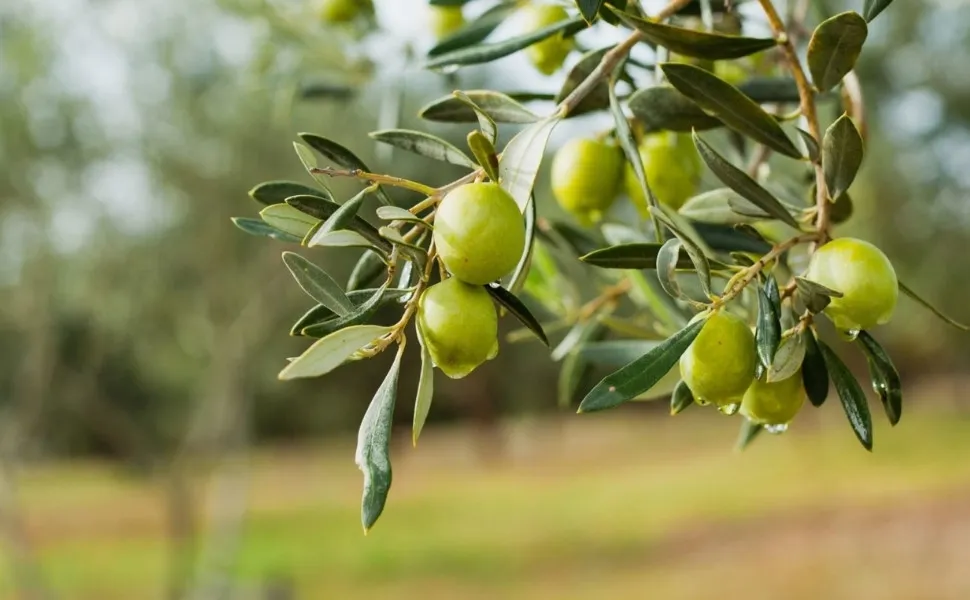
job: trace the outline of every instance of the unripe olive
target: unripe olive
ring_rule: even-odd
[[[470,183],[458,187],[448,193],[438,206],[434,223],[434,241],[439,257],[454,276],[467,283],[480,285],[495,281],[512,271],[522,254],[525,243],[524,219],[514,199],[496,183]]]
[[[582,223],[587,225],[598,222],[613,202],[617,194],[622,176],[624,160],[621,150],[617,147],[595,139],[574,139],[567,143],[556,154],[551,165],[551,185],[553,193],[560,206],[573,215]]]
[[[436,38],[440,40],[454,33],[462,27],[465,23],[463,12],[461,6],[438,6],[432,5],[430,8],[430,20],[431,28]]]
[[[572,38],[566,38],[560,32],[554,35],[528,47],[526,51],[526,55],[538,71],[546,75],[550,75],[559,69],[567,56],[574,47],[575,43]],[[569,14],[562,6],[554,4],[531,4],[522,9],[525,33],[531,33],[550,26],[569,18]]]
[[[723,310],[718,310],[708,317],[699,334],[680,359],[681,378],[686,383],[696,399],[701,403],[713,403],[721,407],[738,404],[755,377],[757,359],[754,336],[749,326],[740,318]]]
[[[371,0],[323,0],[320,13],[322,18],[325,22],[334,24],[339,23],[345,23],[353,20],[360,14],[373,14],[373,6]]]
[[[759,379],[755,379],[743,396],[740,412],[754,423],[765,425],[786,425],[793,419],[803,405],[806,398],[806,394],[802,381],[801,369],[792,376],[782,381],[768,383]]]
[[[644,136],[638,149],[651,190],[660,203],[677,210],[691,197],[696,193],[701,173],[700,159],[690,135],[673,132],[660,132]],[[627,194],[642,216],[646,217],[648,204],[632,166],[627,164],[625,168],[624,181]]]
[[[825,311],[838,329],[845,331],[855,331],[868,329],[876,325],[887,323],[892,317],[898,298],[898,280],[891,262],[878,248],[870,243],[855,238],[839,238],[819,247],[811,258],[806,278],[843,294],[842,298],[833,298]]]
[[[455,278],[450,278],[428,288],[419,299],[417,315],[417,325],[420,329],[421,335],[435,365],[449,377],[456,379],[466,376],[485,361],[494,357],[498,351],[497,328],[497,314],[489,293],[481,286],[467,284]]]

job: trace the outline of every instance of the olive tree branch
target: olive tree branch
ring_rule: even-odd
[[[794,237],[786,241],[773,246],[771,250],[765,254],[754,264],[737,274],[729,283],[723,294],[712,303],[712,308],[719,308],[735,298],[761,273],[768,264],[792,248],[803,243],[813,242],[819,239],[821,233],[810,233]]]
[[[331,167],[311,168],[310,174],[321,174],[333,177],[350,177],[367,181],[373,184],[383,184],[411,190],[429,196],[435,194],[436,189],[426,185],[403,178],[387,175],[367,172],[360,169],[336,169]]]
[[[807,122],[809,133],[821,144],[822,137],[813,88],[808,79],[786,27],[771,0],[759,0],[777,40],[782,49],[798,89],[800,100],[800,109]],[[816,179],[816,228],[819,234],[819,243],[827,240],[830,223],[828,194],[821,162],[817,160],[813,163]]]

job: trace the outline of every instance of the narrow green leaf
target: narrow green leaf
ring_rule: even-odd
[[[626,339],[622,340],[611,340],[585,343],[578,350],[586,360],[593,364],[614,368],[618,368],[639,358],[659,345],[659,341],[645,340]]]
[[[758,292],[759,309],[755,334],[757,352],[762,365],[766,370],[772,366],[781,337],[780,316],[776,307],[770,299],[765,287],[759,287]]]
[[[549,341],[539,321],[534,317],[526,306],[513,294],[499,285],[489,284],[484,286],[493,299],[508,310],[510,313],[531,331],[547,346],[549,346]]]
[[[804,330],[801,335],[804,341],[805,349],[805,356],[802,366],[802,379],[808,397],[813,406],[820,407],[827,398],[829,390],[829,376],[827,368],[816,338],[811,330]]]
[[[773,47],[778,43],[772,38],[754,38],[701,31],[667,25],[641,18],[613,9],[614,13],[627,25],[640,31],[646,40],[680,55],[709,60],[734,59],[751,55]]]
[[[603,57],[610,47],[586,52],[570,70],[558,93],[554,99],[555,104],[559,104],[575,90],[599,65]],[[609,82],[605,78],[569,113],[570,117],[607,108],[610,104],[609,93]]]
[[[799,91],[794,79],[787,77],[753,77],[741,83],[737,86],[740,91],[758,104],[771,103],[798,103],[800,99]]]
[[[580,257],[580,260],[588,264],[602,268],[617,269],[656,269],[658,255],[663,245],[651,243],[632,243],[613,246],[596,250]],[[688,269],[694,266],[689,256],[685,253],[678,255],[677,269]]]
[[[832,224],[839,224],[848,221],[852,216],[854,212],[854,204],[851,197],[848,193],[844,193],[836,197],[830,209],[829,217]]]
[[[322,269],[303,257],[293,252],[284,252],[282,256],[285,264],[302,289],[317,302],[326,306],[339,316],[346,316],[354,310],[354,305],[336,282]]]
[[[420,326],[416,319],[415,324],[417,335],[421,349],[421,366],[413,414],[412,435],[412,444],[416,446],[428,416],[433,399],[434,375],[433,371],[434,367],[433,361],[422,334]]]
[[[723,183],[770,215],[795,228],[800,228],[799,223],[782,204],[779,200],[746,173],[729,162],[719,154],[695,132],[693,136],[694,142],[703,160],[711,170]]]
[[[372,139],[419,155],[471,169],[476,169],[477,165],[462,151],[450,143],[436,136],[418,131],[399,129],[391,129],[372,132],[369,135]]]
[[[312,228],[319,223],[319,219],[310,216],[286,204],[275,204],[266,207],[260,212],[260,216],[263,221],[272,227],[302,240]]]
[[[676,63],[663,63],[661,67],[669,82],[679,91],[697,104],[717,117],[728,127],[789,157],[801,158],[801,154],[785,133],[777,121],[756,103],[735,87],[703,69],[692,65]]]
[[[301,336],[304,329],[337,318],[336,314],[324,305],[317,304],[298,319],[291,328],[290,336]],[[370,300],[378,290],[377,288],[366,288],[347,292],[348,298],[358,307]],[[386,289],[382,297],[381,305],[407,296],[411,293],[410,289],[401,287]]]
[[[358,442],[354,461],[363,473],[364,479],[361,513],[362,523],[365,533],[369,531],[383,511],[392,481],[392,472],[390,456],[390,439],[392,431],[393,416],[403,349],[403,345],[399,348],[392,365],[372,400],[362,420],[358,435]]]
[[[241,230],[251,235],[270,238],[280,241],[298,244],[301,242],[302,238],[274,227],[260,219],[233,217],[232,221],[235,226]]]
[[[864,5],[863,14],[866,21],[871,22],[876,17],[892,3],[892,0],[866,0]]]
[[[374,249],[376,248],[371,242],[355,231],[349,230],[338,230],[329,232],[319,236],[315,236],[311,243],[307,243],[308,246],[321,247],[352,247]]]
[[[681,380],[677,383],[671,396],[670,409],[670,414],[673,416],[678,414],[687,408],[695,404],[695,400],[691,391],[685,382]]]
[[[630,400],[647,391],[663,378],[674,366],[696,337],[705,323],[704,319],[698,319],[661,343],[648,353],[603,379],[589,392],[580,405],[579,412],[592,412],[612,408]]]
[[[893,427],[899,422],[902,411],[902,393],[900,376],[889,355],[881,345],[867,331],[862,331],[857,338],[867,357],[871,381],[874,390],[880,398],[890,423]]]
[[[285,203],[286,199],[293,196],[302,195],[318,196],[331,201],[332,199],[327,192],[295,182],[287,181],[267,181],[259,184],[249,191],[249,195],[256,201],[266,205],[279,204]]]
[[[818,346],[841,401],[847,417],[857,438],[867,450],[872,450],[873,436],[871,416],[863,390],[849,369],[835,353],[822,341],[818,339]]]
[[[518,36],[499,42],[470,46],[443,53],[430,58],[424,66],[429,69],[439,69],[486,63],[505,57],[562,32],[565,35],[571,35],[589,26],[582,17],[575,17],[558,22],[531,33]]]
[[[472,109],[477,117],[481,134],[494,146],[497,140],[498,132],[497,126],[495,121],[465,93],[461,91],[454,91],[453,96],[460,101]],[[493,180],[497,180],[496,176]]]
[[[801,335],[790,335],[782,339],[776,351],[771,365],[767,370],[766,378],[769,383],[783,381],[795,375],[804,362],[806,351],[805,338]]]
[[[499,178],[499,161],[495,147],[489,137],[480,130],[474,130],[467,135],[467,143],[475,159],[492,181],[497,181]]]
[[[899,290],[914,300],[925,308],[929,310],[940,319],[952,326],[963,331],[970,331],[970,327],[951,318],[943,313],[937,308],[921,297],[913,290],[907,286],[900,280],[898,283]]]
[[[500,161],[500,184],[515,199],[521,210],[524,210],[531,196],[535,181],[549,137],[561,119],[555,114],[521,130],[506,146]]]
[[[634,117],[643,127],[644,131],[648,133],[665,130],[683,132],[698,131],[712,129],[724,125],[720,120],[707,114],[701,107],[671,86],[661,85],[638,90],[628,99],[628,105]]]
[[[830,198],[835,199],[846,193],[854,180],[862,163],[864,151],[864,143],[861,135],[847,114],[843,115],[831,125],[824,135],[822,149],[822,162],[826,183]]]
[[[338,316],[333,319],[305,327],[301,332],[305,336],[323,338],[334,332],[351,326],[365,324],[372,318],[384,300],[384,295],[389,283],[386,281],[382,287],[377,290],[364,302],[355,306],[354,310],[344,316]]]
[[[730,188],[718,188],[700,194],[689,199],[678,211],[683,217],[700,222],[713,224],[732,225],[757,222],[761,215],[766,214]],[[751,208],[742,212],[733,208],[743,206]],[[753,217],[749,215],[756,212],[758,214]]]
[[[692,236],[684,227],[672,220],[680,217],[673,211],[662,205],[657,207],[650,207],[651,214],[672,232],[682,243],[690,258],[704,292],[707,296],[711,296],[711,286],[710,263],[699,241]]]
[[[312,148],[337,164],[348,169],[358,169],[370,173],[369,167],[351,151],[333,140],[315,134],[303,132],[297,135]],[[381,203],[387,205],[393,204],[383,187],[378,186],[376,194]]]
[[[391,331],[391,327],[371,325],[357,325],[337,331],[324,338],[318,340],[301,355],[289,363],[280,373],[278,379],[283,380],[317,377],[330,372],[340,366],[359,350],[369,345]]]
[[[381,206],[376,209],[376,214],[380,219],[390,221],[398,221],[419,223],[427,225],[424,220],[405,209],[395,206]]]
[[[817,162],[820,160],[821,152],[819,145],[819,143],[812,134],[800,128],[796,128],[796,131],[800,136],[806,147],[808,158],[813,162]]]
[[[868,35],[868,28],[865,18],[853,11],[847,11],[836,15],[824,21],[815,29],[808,46],[807,62],[816,88],[823,93],[839,84],[842,80],[854,67]]]
[[[346,287],[348,293],[353,290],[357,290],[372,283],[385,272],[387,266],[382,257],[378,252],[368,251],[361,255],[354,267],[348,279]]]
[[[527,124],[539,121],[542,117],[534,113],[517,101],[505,94],[490,90],[467,90],[461,93],[466,98],[494,123]],[[452,94],[431,102],[423,107],[419,112],[419,116],[426,120],[439,122],[470,123],[479,122],[479,116],[474,107],[456,95]],[[489,131],[482,127],[483,131],[488,135]]]
[[[476,44],[486,39],[508,16],[516,7],[516,2],[504,2],[487,10],[477,18],[466,23],[463,27],[441,40],[427,52],[429,57],[437,56]]]
[[[340,209],[341,205],[313,196],[300,195],[288,198],[286,202],[290,206],[305,214],[324,221],[328,219]],[[359,216],[355,215],[349,222],[348,227],[360,234],[372,244],[383,252],[389,253],[391,249],[391,244],[381,237],[377,229]]]
[[[664,291],[673,298],[680,299],[686,297],[681,288],[676,278],[676,264],[683,245],[682,241],[675,237],[666,241],[661,247],[657,257],[657,267],[656,271],[659,282]]]
[[[308,174],[332,197],[327,176],[314,172],[319,165],[316,157],[308,147],[298,142],[293,142],[293,146],[296,153]]]
[[[583,17],[588,23],[592,23],[600,9],[604,5],[604,0],[575,0],[576,4],[580,11]]]
[[[764,429],[762,425],[754,423],[746,418],[743,418],[737,440],[735,444],[735,449],[738,451],[744,451]]]
[[[826,308],[831,301],[831,298],[838,298],[842,297],[842,293],[824,286],[813,281],[795,276],[797,298],[803,303],[808,310],[814,314],[819,314]]]
[[[306,245],[311,247],[318,245],[327,245],[319,242],[329,234],[344,229],[352,225],[355,218],[364,200],[371,189],[369,188],[364,190],[346,202],[327,219],[323,223],[321,227],[312,235]],[[367,240],[358,233],[350,231],[361,238],[366,244]]]

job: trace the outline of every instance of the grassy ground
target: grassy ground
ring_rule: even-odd
[[[247,518],[234,575],[250,589],[274,577],[292,582],[298,598],[710,598],[970,598],[970,462],[970,416],[910,410],[899,427],[891,430],[879,413],[874,454],[866,453],[855,441],[836,403],[804,415],[788,435],[760,439],[743,455],[731,451],[738,422],[697,408],[667,420],[629,411],[508,427],[505,456],[486,465],[476,459],[470,431],[429,431],[417,449],[397,452],[394,485],[386,512],[366,538],[359,527],[359,475],[353,463],[353,438],[334,440],[324,446],[263,452],[252,459]],[[127,479],[102,465],[71,464],[26,472],[21,494],[47,579],[66,597],[103,600],[160,597],[166,572],[165,509],[162,483]],[[0,570],[0,598],[14,598],[9,573]]]

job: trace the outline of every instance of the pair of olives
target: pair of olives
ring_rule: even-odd
[[[601,139],[572,139],[555,154],[551,169],[551,182],[553,194],[562,208],[573,215],[581,224],[590,225],[600,221],[623,188],[643,218],[648,216],[648,204],[632,166],[627,163],[621,149],[616,145]],[[661,203],[678,210],[696,191],[701,173],[700,159],[689,135],[672,132],[660,132],[644,136],[639,146],[639,154],[651,190]]]
[[[800,372],[785,380],[769,383],[756,377],[757,359],[754,336],[749,326],[741,318],[719,309],[708,317],[700,332],[680,360],[681,377],[700,403],[715,403],[721,408],[740,404],[740,412],[754,422],[767,425],[786,425],[797,413],[806,398]],[[824,245],[814,253],[805,277],[841,293],[841,297],[832,299],[825,311],[839,329],[857,331],[888,322],[893,314],[898,297],[898,282],[892,264],[880,250],[868,242],[851,238],[841,238]]]
[[[446,195],[439,204],[435,217],[433,237],[438,256],[452,276],[426,290],[418,301],[417,323],[423,340],[435,364],[448,376],[457,379],[465,376],[498,353],[497,314],[490,295],[483,286],[504,276],[514,269],[524,249],[525,237],[524,219],[514,199],[496,183],[471,183],[457,187]]]

